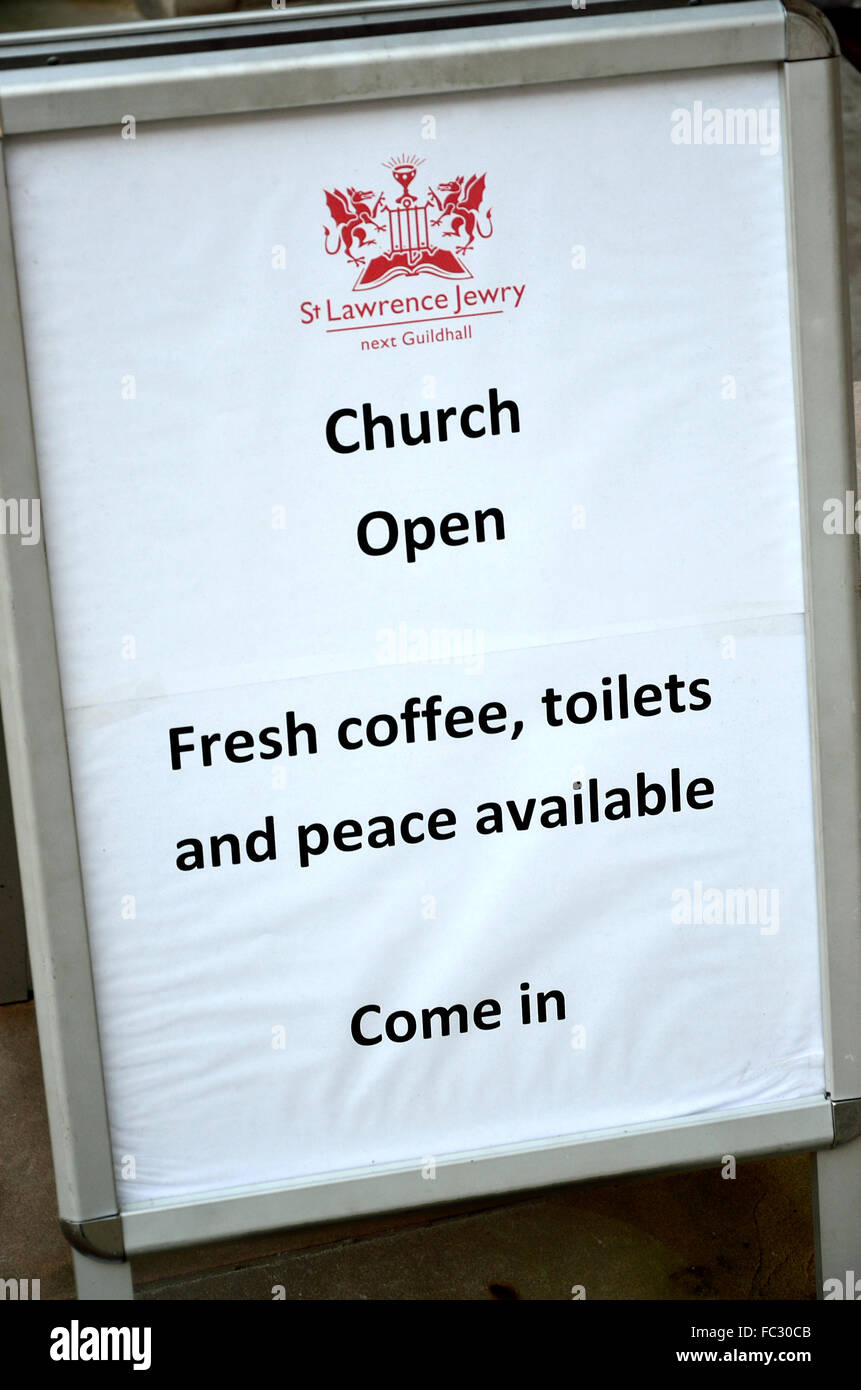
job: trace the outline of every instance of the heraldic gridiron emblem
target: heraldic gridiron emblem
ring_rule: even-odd
[[[472,275],[462,257],[473,248],[477,236],[487,240],[492,234],[492,209],[481,210],[485,189],[485,175],[460,176],[429,190],[424,204],[409,191],[423,158],[401,155],[386,162],[383,167],[389,168],[402,193],[390,205],[385,194],[348,187],[345,192],[325,190],[326,204],[335,223],[334,232],[324,225],[325,249],[332,256],[343,250],[349,262],[361,269],[353,290],[373,288],[401,275],[431,274],[448,279],[470,279]],[[444,226],[441,236],[459,239],[454,249],[432,244],[430,229]],[[389,248],[366,256],[367,249],[380,244],[372,232],[388,233]]]

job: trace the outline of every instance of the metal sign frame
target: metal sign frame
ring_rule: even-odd
[[[507,0],[460,4],[375,0],[371,3],[293,7],[289,12],[15,38],[0,45],[0,146],[32,133],[119,125],[129,111],[140,122],[230,114],[747,64],[771,64],[780,69],[796,405],[800,464],[827,1090],[820,1098],[448,1156],[438,1162],[435,1183],[421,1182],[414,1166],[394,1164],[118,1213],[45,547],[0,546],[0,685],[61,1222],[72,1245],[80,1297],[131,1298],[131,1256],[158,1249],[612,1175],[717,1163],[726,1152],[745,1157],[815,1149],[821,1279],[861,1265],[861,931],[861,775],[857,541],[823,534],[822,500],[855,489],[851,377],[845,278],[838,50],[831,28],[804,0],[763,0],[642,10],[598,3],[582,14],[558,5],[515,6]],[[4,497],[40,496],[4,164],[0,190],[0,483]]]

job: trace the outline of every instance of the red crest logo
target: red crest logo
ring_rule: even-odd
[[[334,232],[324,225],[324,244],[327,254],[336,255],[343,250],[349,262],[361,269],[353,290],[371,289],[401,275],[432,274],[447,279],[471,279],[471,273],[462,257],[472,250],[477,236],[486,240],[493,234],[492,209],[481,210],[485,189],[485,175],[461,176],[439,184],[437,190],[429,186],[426,200],[422,203],[409,191],[423,158],[402,156],[387,161],[383,167],[389,168],[402,193],[390,204],[385,193],[347,187],[346,192],[325,190],[326,203],[335,224]],[[432,244],[430,228],[445,227],[440,236],[459,239],[453,249]],[[388,249],[380,249],[368,258],[367,249],[380,244],[372,232],[388,233]]]

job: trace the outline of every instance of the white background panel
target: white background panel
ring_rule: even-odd
[[[798,494],[781,156],[753,146],[675,146],[669,136],[677,107],[777,107],[777,72],[766,68],[534,90],[140,127],[135,142],[101,131],[11,141],[8,162],[44,513],[117,1172],[132,1155],[136,1177],[119,1181],[123,1205],[388,1162],[814,1095],[824,1089]],[[396,279],[363,299],[523,284],[520,307],[473,320],[470,340],[362,352],[362,336],[300,323],[302,302],[358,303],[354,267],[323,252],[324,187],[392,188],[383,160],[403,151],[422,155],[415,192],[458,174],[485,173],[495,232],[467,254],[473,280]],[[475,835],[479,802],[570,794],[573,781],[596,776],[602,788],[669,779],[670,768],[715,782],[714,807],[614,823]],[[519,434],[337,456],[324,442],[328,413],[367,401],[389,414],[485,400],[490,386],[519,404]],[[503,700],[524,733],[345,752],[334,740],[339,719],[389,711],[436,692],[447,706]],[[708,679],[710,708],[549,729],[538,701],[545,688],[596,690],[623,671],[637,685]],[[296,825],[442,807],[458,814],[454,841],[326,855],[298,867]],[[502,508],[506,541],[370,558],[355,545],[358,518],[381,507],[400,517]],[[168,729],[256,731],[282,722],[287,709],[317,726],[317,755],[170,770]],[[349,1018],[364,1003],[406,1010],[498,999],[503,1026],[493,1031],[361,1048],[350,1039]],[[256,829],[275,817],[277,859],[180,873],[175,866],[178,840]],[[770,918],[741,924],[674,921],[674,893],[752,890]],[[521,1025],[518,1000],[520,981],[565,992],[566,1019]],[[444,632],[467,647],[462,659],[420,664],[403,659]],[[420,138],[430,109],[436,138]]]

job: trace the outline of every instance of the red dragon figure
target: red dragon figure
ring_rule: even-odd
[[[472,248],[476,233],[483,239],[488,239],[492,234],[492,208],[486,209],[487,231],[483,230],[478,221],[480,206],[484,196],[486,175],[474,175],[467,180],[462,176],[439,184],[440,190],[445,196],[441,199],[433,189],[428,192],[440,211],[440,216],[431,223],[437,227],[446,218],[450,219],[450,228],[442,235],[449,236],[464,236],[466,241],[455,249],[462,253]]]
[[[348,186],[346,195],[339,190],[325,191],[327,205],[336,225],[338,240],[332,249],[329,244],[330,229],[324,225],[325,247],[328,254],[335,255],[343,248],[349,261],[356,266],[363,266],[366,258],[353,254],[353,243],[360,249],[375,244],[376,239],[368,236],[368,227],[382,232],[386,228],[374,220],[385,198],[381,192],[372,208],[370,202],[374,195],[372,190],[362,191]]]

